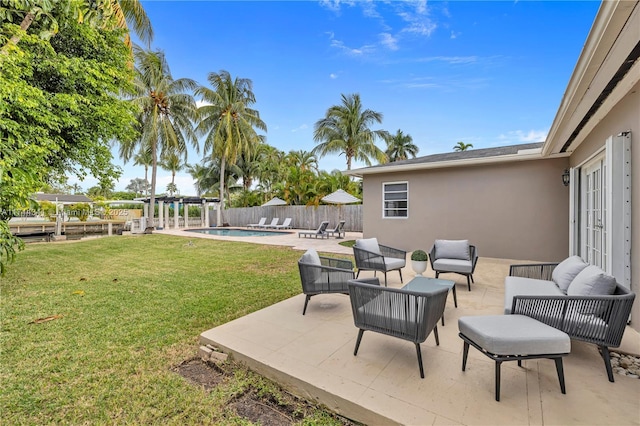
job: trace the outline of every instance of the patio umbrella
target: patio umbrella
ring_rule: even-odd
[[[362,201],[360,199],[352,195],[341,189],[338,190],[322,198],[323,202],[335,204],[349,204],[358,202]]]
[[[287,202],[277,197],[275,197],[270,200],[262,205],[263,206],[274,206],[287,205]]]

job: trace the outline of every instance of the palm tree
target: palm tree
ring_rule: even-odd
[[[453,148],[454,151],[459,152],[468,150],[469,148],[473,148],[473,144],[470,143],[468,144],[463,143],[465,142],[459,141]]]
[[[303,171],[318,171],[318,162],[316,156],[312,153],[307,151],[301,150],[296,151],[292,149],[287,156],[287,160],[291,165],[296,167]]]
[[[148,170],[152,163],[152,156],[150,150],[141,149],[134,157],[134,165],[141,165],[144,167],[145,173],[144,179],[147,184],[145,188],[145,197],[149,196],[148,195]]]
[[[141,150],[147,150],[151,152],[151,167],[152,173],[150,195],[150,218],[153,219],[154,211],[158,158],[163,157],[170,151],[181,153],[186,153],[188,142],[198,151],[197,137],[194,132],[192,124],[196,117],[197,110],[194,98],[186,92],[197,87],[197,83],[190,79],[182,79],[174,80],[163,52],[159,51],[146,51],[134,45],[134,52],[136,60],[135,77],[135,94],[131,101],[138,107],[140,112],[138,118],[140,129],[140,138],[137,143],[124,146],[120,153],[127,162],[136,146]]]
[[[175,177],[176,173],[184,168],[185,164],[182,157],[176,152],[172,149],[171,149],[165,153],[161,159],[160,164],[161,168],[170,171],[172,175],[171,183],[167,187],[168,192],[169,190],[171,197],[175,191],[176,193]]]
[[[382,123],[383,114],[369,109],[363,110],[359,94],[346,95],[342,94],[342,105],[334,105],[327,110],[325,118],[321,119],[315,123],[314,140],[319,143],[311,152],[322,157],[331,153],[345,154],[348,170],[351,169],[352,159],[365,162],[366,165],[371,165],[371,157],[380,162],[386,162],[386,155],[375,144],[375,138],[387,139],[389,133],[384,130],[372,130],[368,127],[374,123]]]
[[[386,154],[390,162],[408,159],[410,157],[415,158],[419,150],[419,148],[413,142],[412,138],[409,134],[405,134],[399,129],[391,138],[386,140],[387,146]]]
[[[252,80],[243,78],[232,78],[228,71],[223,70],[218,73],[211,72],[208,76],[208,80],[212,88],[201,86],[195,92],[207,103],[198,109],[200,120],[197,129],[198,133],[206,136],[204,143],[204,151],[220,158],[220,187],[219,191],[221,203],[220,207],[217,211],[217,222],[220,226],[222,222],[221,212],[224,207],[224,198],[225,170],[227,162],[234,165],[240,155],[254,151],[255,147],[263,142],[264,136],[257,134],[255,128],[266,131],[267,125],[260,119],[259,112],[251,107],[256,102],[252,87]]]

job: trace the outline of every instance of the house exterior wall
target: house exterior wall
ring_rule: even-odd
[[[607,138],[618,134],[624,131],[631,131],[632,184],[631,207],[631,288],[636,294],[640,294],[640,82],[634,87],[612,110],[593,130],[570,157],[570,163],[572,167],[579,165],[604,147]],[[632,312],[633,325],[635,329],[640,329],[640,303],[636,298]]]
[[[419,248],[428,251],[435,239],[469,239],[471,244],[477,245],[480,256],[499,258],[540,261],[559,261],[566,257],[568,252],[569,206],[569,190],[561,184],[561,176],[564,169],[568,167],[568,158],[562,158],[495,164],[369,175],[363,177],[363,232],[365,237],[376,237],[383,244],[411,251]],[[408,181],[408,219],[386,219],[382,217],[382,183]]]

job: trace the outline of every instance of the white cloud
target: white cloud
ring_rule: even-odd
[[[336,13],[339,13],[342,5],[353,6],[355,3],[355,1],[349,0],[320,0],[320,5]]]
[[[302,130],[306,130],[308,127],[308,125],[307,124],[303,124],[291,130],[291,132],[297,132]]]
[[[392,35],[388,33],[382,33],[380,34],[381,44],[391,50],[398,50],[398,40]]]
[[[545,141],[549,130],[531,130],[527,131],[519,130],[515,130],[499,136],[500,139],[503,140],[513,141],[526,143],[543,142]]]
[[[201,99],[196,101],[196,106],[199,108],[206,105],[210,105],[212,104]]]
[[[369,54],[375,52],[375,46],[371,45],[365,45],[359,48],[352,48],[347,46],[340,40],[335,39],[333,33],[329,33],[331,41],[331,47],[335,48],[350,56],[361,56]]]
[[[332,79],[337,79],[338,77],[339,76],[335,73],[332,73],[328,76]]]
[[[468,64],[475,63],[479,62],[479,58],[476,56],[434,56],[432,57],[425,57],[417,59],[418,62],[445,62],[451,64]]]

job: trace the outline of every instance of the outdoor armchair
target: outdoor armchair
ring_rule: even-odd
[[[436,240],[430,251],[429,260],[437,279],[441,273],[455,273],[466,276],[469,292],[471,289],[471,282],[474,282],[473,275],[478,259],[478,252],[475,245],[469,245],[468,240]]]
[[[377,271],[383,272],[385,276],[385,286],[387,286],[387,271],[398,270],[402,283],[402,274],[401,270],[406,264],[406,251],[386,246],[379,244],[376,238],[357,240],[353,248],[356,266],[358,268],[357,279],[361,270],[365,270],[374,271],[374,275]]]
[[[348,281],[354,278],[353,264],[350,260],[325,257],[319,256],[316,250],[311,248],[299,259],[298,263],[303,292],[306,296],[303,311],[303,315],[305,315],[308,303],[311,297],[318,294],[329,293],[337,293],[348,294]]]
[[[354,323],[359,330],[358,336],[354,351],[356,357],[364,331],[372,331],[409,341],[415,344],[421,378],[424,378],[424,374],[420,344],[426,340],[429,334],[433,331],[437,346],[439,342],[437,324],[444,312],[448,290],[444,288],[432,293],[423,293],[400,289],[379,286],[378,278],[359,280],[350,280],[348,285]]]
[[[330,236],[334,236],[334,235],[339,239],[344,237],[345,235],[344,226],[346,222],[347,221],[341,220],[335,229],[326,231],[328,237]]]

